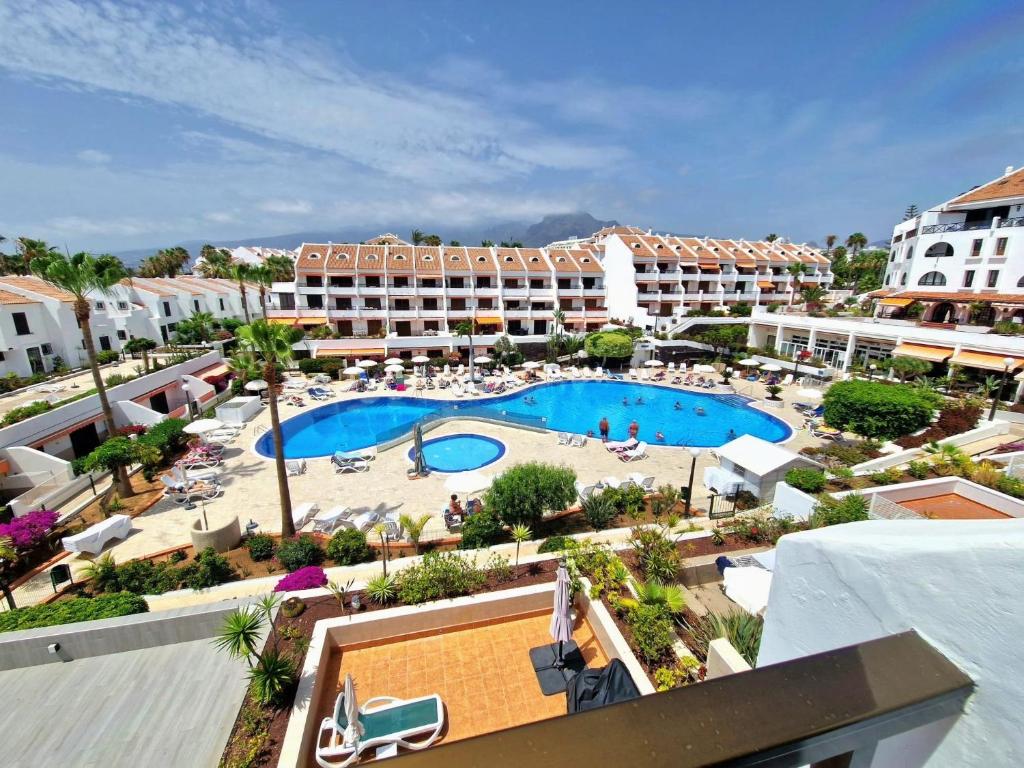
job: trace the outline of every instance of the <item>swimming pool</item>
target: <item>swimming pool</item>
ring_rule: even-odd
[[[431,439],[423,441],[423,454],[428,469],[435,471],[452,473],[473,470],[489,465],[502,457],[507,449],[501,441],[486,436],[461,433]],[[408,456],[412,461],[414,449],[409,449]]]
[[[497,397],[454,400],[437,400],[425,397],[386,396],[344,400],[306,409],[282,422],[285,458],[311,458],[331,455],[335,450],[352,450],[382,443],[408,434],[417,421],[455,416],[478,417],[574,433],[598,432],[598,423],[603,416],[609,420],[611,439],[626,439],[631,421],[637,421],[640,439],[655,445],[715,447],[746,433],[774,442],[786,440],[793,432],[783,420],[745,405],[744,398],[681,390],[658,385],[616,381],[582,381],[550,382]],[[258,439],[255,449],[264,456],[273,456],[272,438],[269,430]],[[656,440],[658,431],[666,440]]]

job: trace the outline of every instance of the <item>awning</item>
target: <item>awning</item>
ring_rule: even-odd
[[[356,357],[361,358],[370,356],[385,355],[385,349],[379,348],[345,349],[318,347],[315,351],[314,358],[335,357]]]
[[[474,319],[477,324],[498,324],[502,323],[502,318],[499,316],[478,316],[474,318]]]
[[[267,322],[272,325],[286,325],[290,326],[296,324],[296,318],[268,318]]]
[[[879,303],[883,306],[906,307],[913,303],[914,299],[902,298],[884,298]]]
[[[989,353],[962,351],[950,358],[949,363],[964,366],[996,371],[1003,371],[1005,367],[1004,359],[1012,359],[1013,363],[1009,366],[1009,370],[1015,370],[1024,364],[1024,359],[1010,356]]]
[[[953,353],[953,349],[949,348],[916,344],[904,343],[906,344],[899,344],[893,351],[893,356],[911,357],[932,362],[943,362],[949,358]]]
[[[704,272],[721,272],[719,265],[704,264],[698,264],[700,270]]]
[[[328,323],[328,318],[324,316],[317,316],[313,317],[300,317],[295,322],[296,325],[324,325]]]
[[[775,284],[770,281],[758,281],[757,286],[762,290],[771,291],[775,291]]]

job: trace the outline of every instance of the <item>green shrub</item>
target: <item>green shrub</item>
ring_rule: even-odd
[[[501,522],[495,514],[487,508],[464,519],[461,533],[462,537],[460,545],[461,549],[476,549],[490,546],[500,541],[503,537],[505,532]]]
[[[582,512],[588,523],[595,531],[599,531],[607,527],[610,522],[617,514],[617,509],[611,496],[606,491],[601,493],[593,493],[582,502]]]
[[[924,461],[911,461],[907,467],[907,473],[916,479],[922,480],[927,478],[930,470],[930,467],[928,463]]]
[[[859,521],[868,519],[869,502],[866,497],[860,494],[851,493],[837,500],[828,496],[824,496],[815,507],[811,515],[810,522],[813,527],[821,527]]]
[[[179,569],[182,585],[192,589],[199,589],[208,588],[234,579],[237,575],[227,559],[215,551],[213,547],[208,547],[201,551],[195,561]]]
[[[577,497],[575,486],[576,474],[571,468],[536,462],[530,462],[513,466],[495,479],[483,498],[485,508],[492,511],[507,525],[525,524],[534,528],[540,521],[545,511],[559,511],[564,509]]]
[[[374,560],[374,552],[367,542],[366,534],[361,531],[353,529],[342,529],[333,534],[326,548],[326,554],[337,565],[343,566],[366,562]]]
[[[279,545],[276,555],[279,562],[290,572],[308,566],[320,565],[325,560],[325,552],[311,535],[306,534],[298,537],[283,540]]]
[[[574,540],[568,536],[560,535],[555,535],[544,540],[539,546],[537,550],[539,554],[554,552],[563,551],[569,548]]]
[[[4,415],[2,422],[3,426],[8,426],[51,410],[53,406],[49,402],[43,401],[39,401],[28,405],[14,408]]]
[[[395,600],[398,593],[396,576],[393,574],[382,574],[369,580],[366,586],[366,593],[370,600],[380,605],[385,605]]]
[[[274,555],[276,548],[276,544],[274,538],[266,534],[257,534],[248,538],[246,544],[251,558],[255,561],[264,561],[270,559]]]
[[[145,434],[139,436],[137,440],[140,444],[152,447],[158,450],[165,461],[171,458],[175,453],[183,448],[188,437],[183,431],[188,422],[183,419],[169,418],[150,427]]]
[[[454,552],[431,552],[423,556],[422,561],[401,571],[397,577],[397,593],[402,602],[410,605],[464,595],[479,589],[486,582],[486,573],[477,567],[469,560]]]
[[[130,381],[135,377],[134,376],[117,373],[113,373],[104,382],[106,387],[113,387]]]
[[[302,373],[307,375],[323,372],[323,360],[312,358],[305,358],[299,360],[297,364],[299,369]]]
[[[696,644],[694,651],[699,657],[706,660],[710,642],[719,638],[726,638],[751,666],[755,666],[760,645],[764,622],[762,617],[753,615],[742,610],[723,615],[710,612],[699,618],[692,624],[686,625]]]
[[[819,470],[811,468],[795,468],[788,471],[785,476],[785,482],[792,487],[807,493],[816,494],[824,490],[826,483],[826,478],[823,472]]]
[[[654,579],[667,583],[676,582],[680,560],[679,552],[675,545],[660,528],[656,527],[633,528],[628,541],[636,556],[640,570],[645,580]]]
[[[889,468],[869,474],[869,478],[871,482],[877,485],[890,485],[896,483],[900,480],[902,474],[897,468]]]
[[[928,389],[897,386],[872,381],[850,380],[832,385],[824,395],[824,416],[826,423],[835,428],[853,432],[864,437],[880,439],[890,439],[910,434],[928,425],[940,400],[937,394]]]
[[[673,623],[669,615],[660,605],[640,604],[627,612],[626,621],[632,633],[636,650],[641,657],[650,664],[660,661],[670,654],[676,638]]]
[[[147,612],[148,608],[146,601],[141,597],[126,592],[103,595],[92,598],[74,598],[53,603],[26,607],[0,613],[0,632],[37,628],[115,617]]]
[[[120,359],[120,353],[114,350],[103,350],[96,353],[96,359],[99,364],[106,364],[115,362]]]

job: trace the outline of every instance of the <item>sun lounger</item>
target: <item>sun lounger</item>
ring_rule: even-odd
[[[602,366],[597,366],[595,370],[595,375],[599,378],[603,378],[604,376],[604,371]]]
[[[607,476],[602,479],[600,484],[602,488],[619,488],[622,484],[618,478],[614,476]]]
[[[336,473],[357,472],[364,472],[369,470],[369,462],[361,458],[352,458],[348,459],[332,460],[336,467]]]
[[[647,458],[647,443],[641,441],[635,446],[637,447],[624,451],[618,455],[623,462],[630,462]]]
[[[287,476],[297,476],[305,473],[307,466],[305,459],[298,459],[294,460],[286,460],[285,464]]]
[[[584,447],[586,443],[586,436],[582,434],[572,434],[569,445],[572,447]]]
[[[368,511],[354,516],[348,516],[339,520],[339,524],[343,527],[351,528],[365,533],[381,520],[378,514]]]
[[[667,369],[669,373],[671,373],[675,372],[676,366],[675,362],[669,362],[667,365]]]
[[[295,378],[289,378],[284,381],[283,386],[284,390],[300,391],[306,388],[306,384],[304,380]]]
[[[77,534],[62,538],[61,542],[64,549],[69,552],[97,554],[101,552],[108,541],[117,538],[125,539],[133,529],[131,517],[124,514],[115,514]]]
[[[363,752],[392,744],[410,750],[424,749],[436,742],[444,725],[444,707],[438,694],[406,700],[389,697],[375,697],[368,700],[360,708],[359,719],[363,732],[354,744],[344,744],[344,735],[348,722],[345,716],[344,694],[340,694],[337,699],[333,715],[323,719],[317,739],[316,761],[323,768],[344,768],[355,763]]]
[[[292,516],[295,529],[297,531],[304,527],[309,521],[319,510],[318,504],[314,502],[306,502],[292,508]]]
[[[307,393],[312,399],[320,401],[329,399],[331,393],[318,387],[312,387],[307,389]]]
[[[558,445],[569,445],[571,441],[571,435],[567,432],[557,432],[558,440]]]
[[[635,380],[639,379],[638,378],[638,373],[636,369],[630,368],[628,372],[629,378]]]
[[[780,383],[783,386],[787,386],[792,384],[794,380],[794,377],[792,373],[789,373],[784,376]]]
[[[836,441],[840,441],[842,438],[842,431],[823,425],[815,425],[810,427],[810,429],[812,436],[822,439],[826,439]]]
[[[371,461],[375,459],[377,455],[377,446],[367,446],[369,447],[358,449],[354,449],[350,451],[335,451],[334,458],[341,460],[363,459],[367,461]]]
[[[187,504],[193,499],[211,500],[220,495],[223,491],[222,487],[217,483],[213,482],[203,481],[176,487],[167,487],[164,492],[165,497],[173,499],[176,503],[183,504]]]
[[[634,438],[630,438],[625,441],[610,441],[604,444],[608,451],[615,452],[629,450],[635,447],[639,442]]]
[[[582,502],[589,498],[593,493],[599,489],[599,484],[586,485],[577,480],[575,482],[575,486],[580,501]]]
[[[655,479],[653,476],[646,476],[641,473],[635,472],[628,475],[628,480],[642,489],[647,492],[653,491]]]
[[[326,511],[318,513],[313,519],[313,528],[314,532],[332,533],[340,525],[342,520],[347,518],[351,512],[350,507],[338,505]]]

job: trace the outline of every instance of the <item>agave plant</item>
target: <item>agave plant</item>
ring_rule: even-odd
[[[117,591],[118,585],[118,578],[115,560],[112,553],[108,552],[87,565],[82,571],[85,578],[92,581],[94,591],[101,592]]]
[[[296,677],[296,671],[295,664],[291,657],[282,653],[275,647],[264,651],[259,657],[256,663],[249,671],[249,677],[252,690],[256,698],[263,704],[269,704],[280,700],[283,693],[294,684]]]
[[[641,605],[658,606],[670,613],[675,614],[681,613],[685,607],[685,597],[681,588],[676,585],[667,585],[656,579],[648,579],[647,581],[639,582],[633,581],[633,588],[637,596],[636,599],[625,598],[620,601],[627,608],[637,607]]]
[[[372,601],[380,605],[384,605],[393,601],[397,595],[398,586],[395,574],[376,576],[368,581],[366,587],[366,593]]]
[[[682,623],[689,631],[696,643],[698,653],[706,658],[710,641],[725,637],[752,667],[756,664],[763,628],[763,619],[742,610],[723,615],[711,611],[691,624],[684,621]]]
[[[236,610],[228,614],[220,631],[213,641],[218,648],[226,651],[233,658],[244,658],[251,668],[253,667],[253,657],[258,655],[258,646],[262,638],[266,622],[262,611],[250,608]]]

